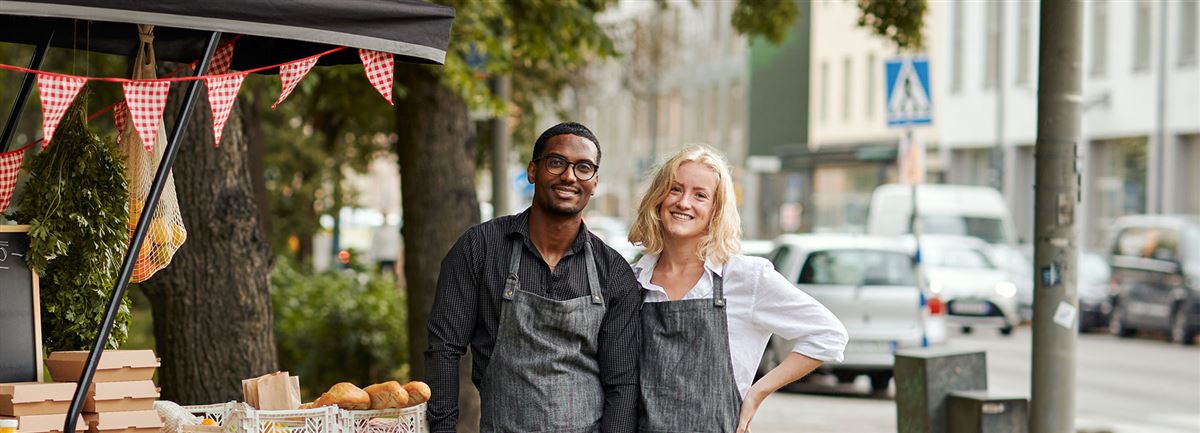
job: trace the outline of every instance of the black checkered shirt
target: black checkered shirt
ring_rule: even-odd
[[[473,227],[461,236],[442,262],[434,304],[428,324],[430,345],[426,353],[427,380],[433,390],[428,409],[432,432],[453,433],[458,415],[458,362],[469,344],[473,353],[472,378],[477,389],[487,369],[495,346],[503,300],[502,296],[513,240],[524,243],[519,274],[522,290],[556,300],[566,300],[589,295],[584,246],[585,236],[590,236],[606,310],[599,334],[597,359],[600,371],[600,380],[606,396],[601,426],[604,433],[635,432],[637,422],[636,408],[638,396],[639,311],[642,301],[640,287],[628,263],[614,250],[582,227],[578,236],[552,272],[529,238],[529,208],[521,214],[497,218]]]

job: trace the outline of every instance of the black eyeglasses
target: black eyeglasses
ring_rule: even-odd
[[[545,166],[547,171],[554,175],[562,175],[569,166],[573,166],[574,175],[578,180],[583,181],[591,180],[596,174],[598,170],[598,165],[588,161],[569,162],[566,158],[556,155],[545,155],[534,160],[535,162],[539,160],[545,160]]]

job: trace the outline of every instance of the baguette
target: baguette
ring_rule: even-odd
[[[316,407],[321,407],[325,406],[336,405],[343,409],[352,410],[365,410],[371,407],[371,399],[367,392],[348,382],[343,382],[334,385],[325,393],[312,403]]]
[[[406,407],[409,400],[409,394],[397,381],[389,381],[384,383],[374,384],[363,389],[370,397],[370,409],[374,410]]]

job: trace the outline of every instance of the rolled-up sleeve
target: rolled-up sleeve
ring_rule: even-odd
[[[848,341],[848,334],[843,324],[834,314],[818,301],[793,285],[784,277],[774,270],[770,263],[763,261],[759,271],[759,276],[755,285],[752,318],[755,325],[761,327],[782,338],[796,341],[794,352],[825,362],[838,362],[843,360],[844,351]]]

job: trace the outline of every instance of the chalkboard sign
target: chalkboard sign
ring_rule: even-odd
[[[12,225],[0,225],[0,383],[34,381],[42,381],[42,357],[38,277],[27,265],[25,258],[29,248],[29,241],[27,236],[28,226]]]

